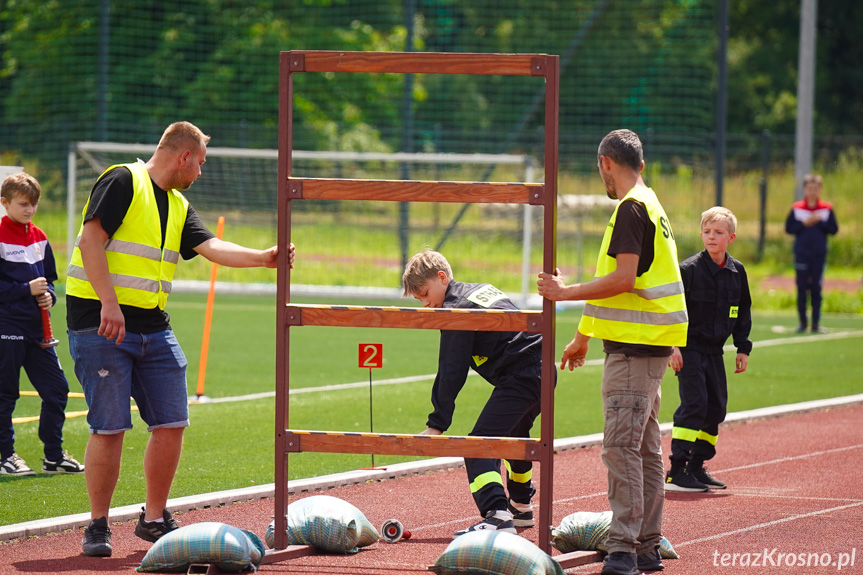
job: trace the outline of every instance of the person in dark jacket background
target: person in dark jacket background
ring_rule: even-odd
[[[471,432],[470,436],[528,438],[533,424],[540,412],[542,335],[516,332],[441,330],[438,370],[432,389],[433,410],[430,414],[423,435],[439,435],[451,426],[456,400],[471,368],[495,387]],[[500,459],[482,459],[464,458],[472,495],[484,520],[470,527],[456,532],[455,536],[478,530],[499,530],[516,534],[516,527],[532,527],[534,523],[531,502],[535,490],[531,480],[532,466],[530,461],[505,461],[507,472],[507,490],[504,489]],[[446,258],[436,251],[428,250],[413,256],[406,266],[403,276],[404,296],[412,296],[429,308],[518,309],[505,294],[490,284],[456,282]]]
[[[0,221],[0,474],[32,477],[35,473],[15,451],[12,417],[19,394],[19,379],[22,366],[42,401],[38,434],[44,446],[42,473],[83,473],[84,467],[62,449],[63,431],[69,387],[53,346],[42,346],[43,338],[42,309],[49,310],[57,302],[53,284],[57,277],[53,251],[44,232],[32,223],[41,194],[41,187],[36,179],[27,173],[21,172],[7,177],[0,187],[0,200],[7,213]]]
[[[716,206],[702,213],[701,236],[705,249],[679,264],[684,287],[689,320],[686,347],[674,348],[669,364],[678,376],[680,405],[674,412],[670,459],[671,467],[666,476],[665,491],[703,492],[709,489],[725,489],[726,485],[708,472],[703,463],[715,456],[719,425],[725,419],[728,393],[722,348],[730,334],[737,349],[734,374],[741,373],[747,369],[752,343],[749,339],[751,327],[751,299],[746,271],[740,262],[727,253],[727,247],[736,237],[736,218],[730,210]]]
[[[822,284],[828,248],[827,236],[838,233],[838,224],[831,204],[821,199],[823,187],[821,175],[808,174],[803,178],[804,198],[794,203],[786,219],[785,228],[787,233],[795,236],[793,249],[795,262],[797,293],[797,303],[799,319],[798,333],[805,332],[808,326],[807,315],[807,293],[811,300],[812,312],[811,329],[813,333],[821,332],[820,319],[822,296]]]

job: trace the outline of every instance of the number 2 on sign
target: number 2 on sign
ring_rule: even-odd
[[[382,368],[382,344],[360,343],[359,346],[359,368]]]

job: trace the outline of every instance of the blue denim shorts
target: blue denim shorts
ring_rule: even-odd
[[[128,332],[120,345],[98,334],[96,328],[68,332],[70,352],[75,365],[75,373],[82,386],[89,410],[87,418],[92,434],[116,434],[132,428],[130,397],[134,399],[138,410],[149,431],[159,428],[174,428],[187,427],[189,423],[186,375],[187,360],[172,330],[146,334]]]

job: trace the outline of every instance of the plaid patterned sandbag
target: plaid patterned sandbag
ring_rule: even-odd
[[[672,546],[666,537],[662,537],[659,548],[660,556],[665,559],[678,559],[679,555]]]
[[[562,520],[560,526],[552,530],[552,544],[563,553],[582,550],[605,550],[605,543],[607,539],[612,517],[612,511],[603,512],[577,512],[567,516]]]
[[[562,567],[532,542],[520,536],[500,531],[476,531],[467,533],[454,539],[429,570],[439,575],[565,575]]]
[[[234,572],[247,571],[256,571],[262,560],[265,550],[263,542],[254,533],[222,523],[212,522],[203,522],[184,526],[161,537],[151,548],[144,557],[137,571],[142,572],[171,571],[185,571],[192,563],[209,563],[217,565],[222,571]]]
[[[324,552],[342,554],[358,552],[358,548],[378,542],[380,536],[376,529],[359,509],[346,501],[335,497],[324,495],[313,495],[288,504],[287,523],[288,544],[311,545]],[[274,546],[274,520],[266,529],[265,538],[270,549]]]
[[[603,512],[577,512],[565,517],[561,522],[560,526],[552,530],[552,544],[563,553],[582,550],[590,551],[592,550],[607,551],[606,545],[612,517],[612,511]],[[659,548],[660,556],[665,559],[676,559],[680,557],[666,538],[662,536]]]

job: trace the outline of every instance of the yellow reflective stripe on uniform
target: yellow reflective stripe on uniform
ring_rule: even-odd
[[[163,258],[166,262],[174,264],[179,263],[180,255],[178,251],[167,249],[162,250],[141,244],[120,240],[112,239],[105,245],[105,250],[123,254],[134,255],[157,261]],[[78,247],[81,238],[80,234],[75,241],[75,247]]]
[[[646,300],[651,300],[685,293],[684,292],[684,287],[682,282],[674,282],[663,285],[648,288],[636,289],[632,290],[633,293]]]
[[[503,485],[501,474],[495,471],[489,471],[478,476],[471,482],[470,487],[471,493],[475,493],[487,485],[495,483]]]
[[[672,439],[677,439],[691,442],[695,442],[698,438],[700,432],[697,430],[679,427],[672,427]]]
[[[514,473],[511,468],[509,461],[503,460],[508,473],[508,479],[518,483],[529,483],[532,478],[532,469],[524,473]]]
[[[158,281],[115,273],[108,273],[112,280],[112,284],[117,287],[123,287],[145,291],[154,293],[158,293],[160,284]],[[82,267],[70,264],[67,269],[67,276],[87,281],[86,273]],[[169,289],[171,284],[168,284]]]
[[[180,253],[174,250],[164,249],[163,252],[163,257],[164,261],[175,265],[179,263]]]
[[[156,261],[159,261],[161,257],[161,250],[157,248],[148,246],[142,244],[126,241],[114,239],[110,239],[105,246],[105,251],[124,254],[133,255]]]
[[[657,325],[674,325],[687,322],[688,315],[686,310],[662,313],[663,312],[649,312],[641,310],[619,309],[615,308],[601,307],[594,304],[585,304],[583,314],[584,315],[604,320],[624,322],[632,324]]]
[[[699,431],[697,439],[700,440],[705,441],[714,446],[716,445],[719,436],[709,434],[703,431]]]

